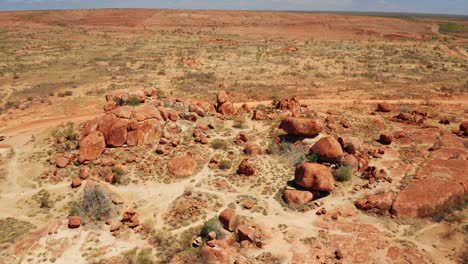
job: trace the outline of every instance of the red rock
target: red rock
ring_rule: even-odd
[[[68,221],[69,219],[68,223],[68,227],[71,228],[76,228],[80,227],[81,223],[81,217],[79,216],[69,216]]]
[[[371,195],[365,198],[358,200],[355,204],[358,209],[365,210],[369,210],[388,211],[391,207],[393,203],[393,199],[394,199],[393,193],[389,192],[385,193],[382,193],[374,195]]]
[[[200,252],[203,258],[206,262],[207,263],[229,263],[229,255],[226,251],[226,250],[217,246],[215,247],[211,247],[207,245],[206,245],[202,247]]]
[[[338,141],[334,138],[330,136],[322,138],[313,145],[311,149],[311,153],[317,155],[320,161],[332,163],[339,163],[343,157],[344,154],[342,149]]]
[[[416,178],[407,185],[405,189],[398,194],[392,207],[392,212],[398,216],[403,217],[423,217],[435,215],[435,209],[444,210],[443,204],[448,202],[455,197],[463,195],[468,192],[468,174],[466,173],[468,166],[468,160],[427,160],[418,173]]]
[[[176,110],[172,109],[171,108],[168,112],[168,116],[169,120],[174,121],[172,122],[176,122],[179,118],[179,114]]]
[[[250,144],[245,146],[244,152],[245,154],[253,156],[262,154],[262,152],[259,146],[255,144]]]
[[[239,133],[236,139],[245,143],[246,142],[248,141],[248,136],[244,133]]]
[[[267,118],[265,112],[263,110],[259,110],[255,109],[253,113],[252,120],[266,120]]]
[[[396,117],[396,118],[401,120],[406,121],[412,120],[412,115],[409,113],[399,113]]]
[[[385,103],[379,103],[377,106],[377,111],[382,112],[391,112],[391,110],[392,110],[390,105],[389,104],[384,102]]]
[[[52,163],[56,165],[56,167],[60,168],[64,168],[68,166],[75,158],[75,155],[71,153],[58,153],[52,158],[53,162]]]
[[[341,162],[342,166],[346,167],[350,167],[353,168],[353,172],[357,172],[359,169],[359,163],[355,156],[351,155],[347,154],[349,155],[345,155]]]
[[[237,228],[239,237],[239,241],[243,241],[246,240],[250,242],[253,242],[254,239],[255,229],[247,225],[239,225]]]
[[[120,147],[126,143],[127,137],[127,127],[129,122],[128,119],[120,118],[115,117],[113,114],[109,113],[102,117],[99,121],[97,129],[104,135],[105,141],[108,146],[116,147]]]
[[[80,186],[81,186],[82,182],[81,184],[81,179],[78,177],[74,177],[72,180],[71,188],[72,186],[72,188],[76,188]]]
[[[310,190],[325,191],[330,191],[334,190],[334,178],[331,172],[330,168],[324,165],[313,163],[304,163],[296,167],[295,174],[295,183],[300,186],[306,188]]]
[[[306,191],[296,190],[287,189],[283,191],[283,196],[286,202],[286,203],[291,204],[305,205],[306,204],[313,200],[314,196],[313,195],[310,191]]]
[[[459,128],[460,132],[465,136],[468,136],[468,121],[464,121],[460,124]]]
[[[446,117],[442,117],[439,122],[441,124],[447,125],[451,123],[450,122],[448,118]]]
[[[287,117],[281,121],[280,128],[282,129],[291,135],[298,136],[313,137],[319,134],[323,129],[323,123],[320,119],[301,118]]]
[[[80,166],[79,178],[80,177],[82,179],[87,179],[90,173],[90,168],[87,166]]]
[[[248,200],[243,203],[243,207],[246,209],[250,209],[254,207],[256,205],[256,201],[251,199]]]
[[[237,113],[236,112],[234,105],[230,102],[226,102],[219,106],[218,105],[217,112],[220,113],[225,116],[233,116]]]
[[[256,172],[255,168],[248,162],[248,159],[243,159],[241,163],[239,164],[237,172],[238,174],[242,174],[248,176],[254,175]]]
[[[95,160],[100,157],[100,155],[104,152],[106,145],[104,136],[101,132],[97,131],[93,131],[95,132],[92,132],[88,135],[80,142],[79,157],[79,162],[82,163],[86,161],[91,161]]]
[[[190,155],[185,155],[183,156],[174,158],[169,161],[167,165],[168,170],[171,175],[178,178],[192,176],[197,168],[197,163],[194,158]]]
[[[227,208],[221,212],[219,216],[219,220],[223,225],[224,228],[229,231],[234,231],[238,224],[238,220],[235,209]]]
[[[393,138],[394,139],[392,135],[387,133],[383,133],[381,134],[380,135],[380,136],[379,140],[382,144],[389,145],[393,142]]]
[[[217,104],[220,105],[224,103],[229,101],[229,97],[228,93],[224,91],[220,91],[217,95]]]

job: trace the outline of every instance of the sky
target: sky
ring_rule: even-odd
[[[255,10],[284,10],[307,11],[349,11],[372,12],[396,12],[419,13],[449,14],[468,15],[468,0],[0,0],[0,11],[25,10],[71,9],[110,8],[165,8],[188,9],[200,9]]]

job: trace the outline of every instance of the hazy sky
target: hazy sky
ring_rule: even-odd
[[[423,13],[435,13],[468,15],[468,0],[0,0],[0,10],[21,10],[44,9],[63,9],[86,8],[127,8],[131,7],[146,8],[172,8],[195,9],[238,9],[261,10],[305,10],[358,11],[408,12]]]

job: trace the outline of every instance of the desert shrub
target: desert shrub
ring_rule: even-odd
[[[405,105],[404,105],[400,107],[400,111],[404,113],[409,113],[411,112],[411,108],[409,106]]]
[[[255,108],[258,110],[266,110],[267,108],[265,105],[261,104],[260,104]]]
[[[345,167],[341,167],[335,170],[334,175],[336,180],[340,182],[344,182],[349,181],[352,177],[353,172],[353,168],[350,166],[343,166]]]
[[[131,98],[127,101],[127,105],[132,106],[139,106],[141,103],[139,99],[137,98]]]
[[[246,129],[248,127],[246,123],[246,118],[247,117],[243,116],[241,117],[240,117],[234,120],[234,122],[233,127],[239,129]]]
[[[219,164],[219,168],[222,170],[226,170],[230,169],[232,165],[231,161],[227,160],[222,160]]]
[[[50,198],[50,194],[47,190],[43,189],[38,194],[40,195],[39,199],[40,203],[40,208],[49,208],[53,207],[53,202]]]
[[[69,215],[72,216],[81,216],[81,209],[75,204],[71,206],[70,209]]]
[[[282,142],[279,144],[275,144],[274,142],[270,142],[267,148],[267,152],[271,155],[279,156],[281,161],[286,164],[296,166],[306,162],[316,162],[316,158],[312,155],[308,155],[305,153],[309,152],[301,146],[297,146],[291,143],[287,142]]]
[[[64,95],[67,96],[72,96],[73,94],[73,92],[71,91],[65,91]]]
[[[152,254],[152,250],[151,248],[139,249],[136,247],[124,253],[123,252],[124,263],[127,264],[150,264],[155,263],[153,260]]]
[[[200,234],[203,238],[207,238],[209,233],[213,231],[216,233],[217,238],[220,238],[222,234],[220,224],[217,218],[218,217],[214,217],[209,220],[205,222],[203,226]]]
[[[112,180],[112,184],[118,184],[125,185],[129,183],[130,182],[130,178],[125,176],[125,174],[124,170],[120,167],[114,167],[112,171],[116,174],[115,175]]]
[[[215,149],[223,149],[223,150],[227,149],[228,144],[225,140],[221,139],[214,139],[211,143],[212,148]]]
[[[82,214],[91,219],[98,220],[107,217],[111,214],[112,206],[111,199],[105,190],[98,184],[94,184],[85,188],[83,197],[79,206],[79,208]]]

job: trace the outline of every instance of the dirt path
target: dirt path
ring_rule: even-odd
[[[19,125],[0,130],[0,134],[6,134],[11,137],[23,133],[33,130],[36,130],[46,128],[65,122],[82,122],[99,116],[99,114],[93,114],[91,115],[65,116],[39,120],[32,121],[27,123],[23,123]]]

